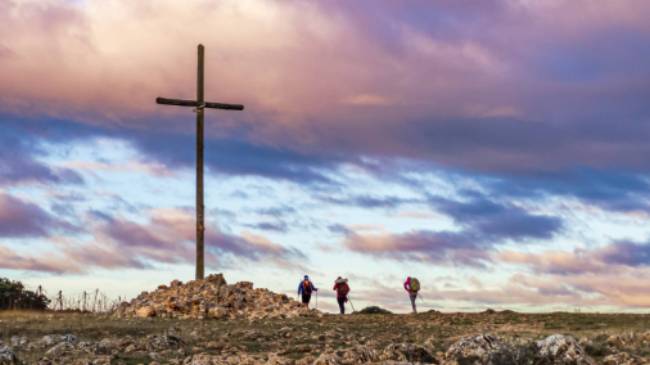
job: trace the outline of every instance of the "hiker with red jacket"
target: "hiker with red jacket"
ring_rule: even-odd
[[[337,301],[340,309],[340,314],[345,314],[345,304],[348,300],[348,294],[350,290],[349,286],[347,283],[348,280],[343,278],[339,276],[336,280],[333,288],[336,292],[337,297]]]
[[[319,290],[313,285],[313,284],[310,280],[308,275],[305,275],[303,280],[300,283],[298,287],[298,295],[302,295],[302,303],[306,306],[308,306],[310,301],[312,292],[315,292]]]
[[[418,292],[420,289],[420,284],[418,279],[413,277],[408,276],[406,280],[403,285],[405,290],[408,292],[412,307],[413,313],[417,313],[416,306],[416,300]]]

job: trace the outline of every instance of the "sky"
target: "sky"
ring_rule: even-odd
[[[376,304],[395,311],[408,311],[409,301],[401,285],[407,275],[418,277],[422,285],[420,308],[447,311],[479,311],[488,308],[528,311],[643,311],[650,303],[650,35],[650,2],[643,0],[570,0],[308,1],[208,0],[180,2],[171,0],[0,0],[0,276],[72,295],[97,288],[113,298],[129,298],[177,278],[186,282],[194,276],[194,212],[195,116],[190,108],[156,105],[155,97],[195,98],[196,46],[205,44],[206,100],[245,104],[245,111],[206,110],[206,273],[223,272],[229,282],[245,280],[294,297],[299,279],[308,273],[320,289],[319,309],[335,310],[332,286],[337,275],[349,278],[354,306]]]

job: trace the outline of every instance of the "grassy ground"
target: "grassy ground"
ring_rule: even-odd
[[[126,338],[136,344],[146,341],[153,336],[172,332],[182,339],[182,345],[173,354],[187,355],[198,352],[219,353],[225,349],[243,351],[250,353],[279,352],[288,357],[299,358],[307,353],[317,354],[327,348],[343,348],[358,344],[381,348],[391,343],[409,342],[416,343],[426,343],[435,351],[444,351],[452,343],[463,336],[489,332],[507,338],[539,339],[551,334],[559,333],[590,340],[586,350],[597,359],[613,351],[609,346],[612,336],[622,336],[629,333],[641,334],[650,331],[650,315],[624,314],[554,313],[544,314],[523,314],[511,312],[483,313],[441,313],[433,312],[414,315],[350,315],[346,316],[326,315],[321,318],[302,318],[289,320],[235,321],[217,321],[145,319],[120,320],[103,315],[64,313],[0,312],[0,340],[9,344],[11,336],[25,336],[30,341],[36,341],[46,335],[61,334],[73,334],[81,340],[93,342],[108,338],[117,341]],[[116,357],[123,364],[147,362],[148,351],[136,351],[131,354],[122,354]],[[650,346],[644,340],[625,350],[641,357],[650,355]],[[33,350],[18,352],[20,358],[26,361],[38,359],[43,354]]]

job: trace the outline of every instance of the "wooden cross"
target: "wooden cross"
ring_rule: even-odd
[[[159,104],[195,107],[196,116],[197,133],[196,140],[196,151],[197,155],[196,164],[196,279],[204,279],[204,273],[204,197],[203,180],[204,160],[203,156],[204,152],[204,109],[207,108],[233,110],[243,110],[245,106],[238,104],[228,104],[212,102],[206,102],[204,99],[204,46],[199,43],[198,48],[197,89],[197,95],[196,100],[191,100],[171,99],[159,97],[155,100]]]

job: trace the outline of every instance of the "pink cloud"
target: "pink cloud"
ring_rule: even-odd
[[[440,263],[450,263],[473,266],[483,266],[485,262],[490,260],[489,254],[477,239],[472,239],[471,234],[466,235],[449,232],[415,231],[401,234],[382,233],[378,234],[360,234],[353,232],[348,233],[344,243],[345,247],[355,252],[373,256],[383,257],[406,261],[411,260],[428,261]]]
[[[66,273],[88,272],[98,268],[112,269],[117,268],[133,268],[138,269],[151,268],[158,264],[193,264],[195,257],[195,244],[194,217],[191,212],[177,209],[160,209],[151,211],[146,222],[138,222],[118,217],[108,217],[86,222],[87,232],[94,238],[88,241],[76,238],[49,236],[49,241],[54,244],[57,253],[52,257],[48,252],[41,255],[26,256],[1,247],[0,268]],[[243,260],[252,261],[265,260],[267,264],[300,266],[305,257],[299,250],[285,247],[273,242],[262,236],[244,232],[238,235],[221,232],[210,224],[206,229],[206,267],[224,267]]]
[[[575,142],[587,137],[578,122],[600,116],[609,111],[643,110],[642,98],[608,104],[635,89],[635,95],[645,95],[645,85],[639,83],[638,67],[624,67],[618,59],[635,60],[615,51],[628,52],[637,48],[633,44],[591,57],[587,51],[600,44],[621,44],[605,40],[619,36],[618,27],[643,34],[650,29],[642,16],[650,8],[646,1],[630,0],[594,6],[590,1],[553,1],[544,3],[497,1],[479,7],[455,2],[418,3],[412,8],[385,1],[362,5],[256,1],[182,4],[168,0],[151,3],[91,0],[82,2],[30,1],[18,2],[3,0],[0,15],[0,34],[11,34],[2,42],[15,56],[0,58],[0,106],[7,112],[63,117],[86,123],[142,129],[163,118],[191,117],[186,109],[157,106],[153,101],[157,95],[191,98],[194,92],[195,45],[202,41],[207,47],[207,98],[242,103],[248,107],[244,113],[220,113],[207,132],[217,137],[246,131],[250,140],[267,145],[290,145],[296,149],[311,152],[331,149],[362,154],[422,158],[447,165],[485,169],[525,169],[534,166],[566,167],[571,162],[603,165],[620,163],[645,168],[643,144],[632,150],[620,144],[599,145],[597,151],[583,152],[596,141]],[[582,57],[572,63],[596,68],[586,83],[574,81],[578,75],[553,78],[571,57]],[[629,72],[609,72],[607,67],[591,64],[594,60]],[[186,132],[186,122],[164,127]],[[373,12],[354,11],[356,6],[373,6]],[[584,49],[586,53],[564,55],[570,50]],[[541,147],[527,140],[548,141]],[[432,14],[425,22],[421,17],[423,13]]]
[[[17,253],[9,248],[0,246],[0,268],[6,269],[17,270],[42,271],[42,272],[61,273],[80,272],[82,271],[81,267],[61,256],[55,254],[53,255],[42,255],[42,257],[38,257],[27,255]]]
[[[497,259],[504,262],[523,265],[539,273],[564,274],[600,273],[624,271],[630,268],[650,266],[650,246],[646,243],[637,243],[625,241],[611,243],[605,246],[593,249],[575,249],[571,251],[547,251],[539,253],[527,253],[505,250],[496,254]]]

